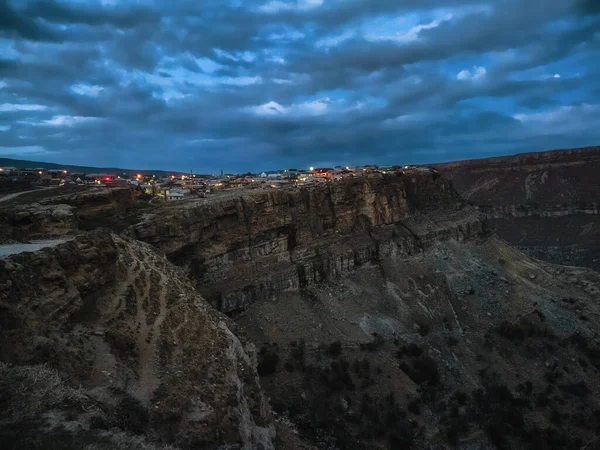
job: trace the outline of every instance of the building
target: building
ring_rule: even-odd
[[[332,168],[314,168],[312,172],[313,176],[328,179],[332,179],[334,171],[334,169]]]
[[[86,179],[91,182],[98,185],[110,185],[114,184],[116,179],[117,179],[116,175],[112,174],[103,174],[99,173],[95,174],[86,174]]]
[[[183,193],[175,191],[167,191],[166,196],[166,200],[169,201],[179,201],[183,200],[185,196],[184,195]]]
[[[49,169],[47,172],[51,179],[61,179],[67,176],[69,171],[65,170]]]

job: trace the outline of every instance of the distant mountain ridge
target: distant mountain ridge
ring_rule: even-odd
[[[129,169],[105,167],[82,166],[67,164],[62,164],[45,162],[13,159],[9,158],[0,158],[0,167],[34,168],[39,168],[63,170],[67,170],[70,172],[95,173],[108,173],[121,174],[125,173],[129,175],[140,173],[145,174],[153,174],[159,176],[166,176],[175,173],[183,173],[178,171],[153,170]]]

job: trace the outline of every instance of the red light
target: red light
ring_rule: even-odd
[[[108,177],[105,178],[106,181],[110,181],[110,178]]]

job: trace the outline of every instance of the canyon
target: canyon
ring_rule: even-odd
[[[599,160],[594,149],[448,164],[354,178],[311,188],[227,191],[211,197],[172,204],[151,204],[125,190],[63,194],[0,205],[3,242],[13,244],[39,238],[67,240],[55,246],[0,258],[0,396],[8,406],[0,415],[0,438],[12,448],[51,448],[56,441],[68,448],[298,449],[490,448],[541,449],[594,448],[599,445],[600,407],[600,274],[593,269],[599,181],[590,174]],[[579,238],[552,239],[577,229]],[[514,233],[526,230],[528,240],[515,241]]]

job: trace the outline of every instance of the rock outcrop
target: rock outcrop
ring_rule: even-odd
[[[120,220],[129,212],[135,209],[137,193],[133,190],[128,188],[79,188],[73,191],[62,192],[62,188],[37,191],[33,191],[15,199],[13,204],[0,204],[0,242],[7,241],[21,241],[44,238],[53,238],[68,235],[73,235],[82,230],[88,230]]]
[[[271,298],[278,293],[306,289],[322,281],[346,275],[356,267],[392,253],[411,254],[421,251],[436,240],[454,238],[461,240],[482,235],[485,226],[473,208],[465,207],[450,184],[434,172],[425,171],[416,174],[345,180],[327,186],[276,191],[247,191],[243,194],[220,200],[208,200],[161,209],[127,231],[131,236],[156,246],[178,265],[186,266],[201,293],[222,311],[229,313],[240,312],[254,302]]]
[[[489,227],[513,245],[533,256],[559,263],[586,266],[596,269],[600,269],[600,166],[600,146],[580,149],[534,153],[505,157],[447,163],[435,166],[445,177],[452,181],[456,189],[463,197],[487,216]]]
[[[273,449],[274,427],[269,407],[263,396],[257,377],[254,345],[238,335],[237,326],[207,304],[177,268],[146,244],[117,236],[103,229],[82,235],[67,243],[33,253],[22,253],[0,261],[0,372],[11,381],[10,386],[2,385],[2,397],[11,408],[0,413],[0,439],[11,448],[81,448],[94,442],[128,442],[164,443],[184,448]],[[20,403],[10,389],[21,389],[23,408],[39,408],[34,411],[19,411]]]

